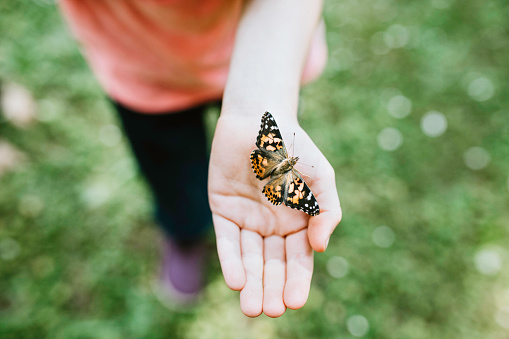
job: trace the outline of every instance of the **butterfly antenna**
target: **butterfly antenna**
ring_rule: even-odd
[[[294,169],[302,175],[308,177],[309,178],[313,178],[311,176],[295,168]]]
[[[313,178],[311,176],[295,168],[295,170],[299,172],[301,174],[309,178]],[[303,165],[313,168],[315,167],[312,165],[310,165],[305,163],[299,162],[299,164]]]
[[[292,158],[295,154],[294,152],[295,138],[295,131],[293,134],[292,149]]]
[[[302,162],[299,162],[299,164],[313,168],[315,167],[312,165],[307,164]]]

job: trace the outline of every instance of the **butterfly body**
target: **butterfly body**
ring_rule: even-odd
[[[283,174],[293,169],[295,164],[297,163],[299,158],[297,157],[291,157],[286,159],[285,159],[278,165],[275,168],[271,175]]]
[[[300,210],[312,216],[318,215],[320,212],[318,204],[313,194],[298,171],[294,167],[298,161],[299,157],[288,156],[287,151],[275,120],[268,111],[263,116],[260,131],[256,143],[257,148],[251,154],[251,159],[252,167],[258,179],[263,180],[270,177],[269,181],[264,187],[262,191],[271,203],[275,205],[280,205],[283,203],[289,207]]]

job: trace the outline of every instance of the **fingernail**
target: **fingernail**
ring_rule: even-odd
[[[327,248],[329,243],[330,237],[326,240],[325,247],[326,250]]]

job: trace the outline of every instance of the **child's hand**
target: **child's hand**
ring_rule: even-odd
[[[296,166],[311,177],[303,176],[318,201],[321,214],[310,218],[306,213],[283,206],[273,206],[261,191],[267,180],[259,181],[251,168],[250,153],[255,147],[262,111],[258,117],[223,113],[216,128],[211,154],[209,178],[209,197],[217,239],[218,253],[226,283],[232,290],[240,290],[240,306],[245,315],[253,317],[264,313],[271,317],[281,316],[287,308],[298,309],[304,305],[308,297],[313,269],[313,250],[321,252],[326,249],[329,237],[341,218],[341,213],[333,169],[327,160],[295,120],[285,120],[275,115],[289,154],[292,155],[293,133],[295,133],[295,156],[301,157],[299,163],[304,163],[315,167]]]

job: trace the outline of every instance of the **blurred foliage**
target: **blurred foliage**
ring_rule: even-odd
[[[115,143],[116,118],[59,15],[57,8],[51,0],[4,1],[0,5],[0,81],[18,83],[29,89],[37,103],[37,122],[23,129],[0,119],[0,138],[24,153],[27,159],[16,168],[0,177],[0,338],[158,338],[169,337],[196,338],[348,338],[354,335],[369,338],[505,338],[509,337],[509,277],[507,244],[509,240],[509,87],[509,6],[506,0],[426,0],[326,1],[325,12],[331,60],[320,81],[303,89],[301,123],[334,165],[345,217],[325,253],[315,255],[315,274],[308,304],[300,311],[289,311],[279,319],[243,317],[238,306],[238,294],[226,288],[215,256],[211,260],[209,283],[202,304],[186,312],[170,311],[158,302],[151,289],[158,265],[158,234],[150,219],[150,199],[123,140]],[[446,120],[447,130],[434,138],[422,128],[428,111],[439,111]],[[488,157],[467,150],[479,146]],[[380,133],[390,127],[390,134]]]

